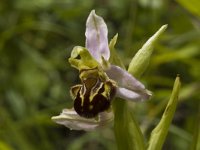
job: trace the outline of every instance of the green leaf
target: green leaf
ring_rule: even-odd
[[[12,148],[8,145],[7,144],[7,143],[2,142],[4,141],[0,141],[0,149],[3,150],[12,150]]]
[[[141,76],[146,69],[149,63],[149,61],[151,57],[155,43],[156,43],[162,33],[166,30],[167,26],[168,25],[164,25],[150,38],[149,39],[136,54],[133,58],[130,64],[129,65],[128,72],[135,76],[136,77],[137,77]]]
[[[166,138],[170,124],[174,115],[176,108],[178,100],[179,91],[180,87],[180,80],[179,76],[177,76],[175,81],[172,93],[169,101],[161,119],[159,123],[154,129],[151,134],[150,140],[149,141],[148,150],[161,150],[164,142]]]
[[[193,137],[191,146],[191,150],[199,150],[200,148],[200,103],[198,106],[198,111],[196,116],[194,129],[193,132],[194,130]]]
[[[189,0],[191,1],[185,0],[175,0],[180,4],[186,9],[190,12],[196,15],[200,16],[200,1],[198,0]]]

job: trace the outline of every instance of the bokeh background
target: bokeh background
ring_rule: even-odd
[[[67,60],[74,45],[85,46],[85,23],[90,10],[95,9],[97,14],[104,17],[109,29],[109,40],[117,33],[119,34],[118,41],[116,47],[118,52],[127,67],[134,55],[141,47],[149,37],[155,33],[163,24],[168,24],[168,29],[162,36],[157,44],[148,69],[140,80],[155,94],[149,102],[134,104],[132,111],[134,112],[137,122],[139,123],[147,141],[152,130],[158,122],[169,98],[176,75],[180,74],[182,85],[179,103],[163,149],[167,150],[172,149],[182,150],[195,149],[194,142],[197,138],[199,125],[200,73],[200,1],[196,0],[179,0],[175,1],[171,0],[60,0],[36,0],[32,1],[22,0],[1,0],[0,3],[0,150],[111,150],[115,150],[116,146],[112,126],[103,130],[91,132],[77,131],[72,131],[51,121],[51,117],[59,114],[63,108],[70,108],[73,104],[72,100],[69,95],[69,90],[71,86],[79,82],[77,70],[71,68]]]

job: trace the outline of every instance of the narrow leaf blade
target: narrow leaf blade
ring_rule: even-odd
[[[168,25],[164,25],[150,38],[149,39],[136,54],[133,58],[129,66],[128,71],[130,73],[136,77],[140,77],[143,74],[147,67],[149,63],[149,61],[153,52],[153,49],[155,44],[158,40],[161,34],[166,30],[167,26]]]
[[[151,136],[149,142],[148,150],[161,150],[164,142],[166,138],[170,124],[174,115],[176,108],[178,100],[179,91],[180,87],[180,80],[179,76],[178,76],[175,81],[172,93],[169,101],[161,119],[159,123],[154,129],[151,134]]]

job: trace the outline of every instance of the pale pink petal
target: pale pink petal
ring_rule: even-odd
[[[127,90],[127,92],[130,91],[129,94],[131,91],[135,93],[135,94],[137,93],[138,95],[135,95],[137,100],[140,96],[141,100],[148,99],[149,99],[152,94],[147,90],[146,90],[144,85],[130,74],[125,70],[117,66],[113,65],[111,65],[109,69],[105,70],[110,79],[112,79],[117,82],[117,83],[120,89],[121,88],[119,92],[122,94]],[[134,95],[131,95],[131,96],[133,100]]]
[[[108,32],[107,26],[104,21],[103,18],[95,14],[95,10],[92,10],[88,17],[86,24],[86,30],[85,34],[86,38],[86,47],[94,58],[99,62],[101,63],[101,57],[103,56],[105,60],[108,60],[110,56],[110,52],[108,44],[108,40],[107,36]]]
[[[146,91],[146,95],[143,91],[143,93],[138,93],[131,90],[129,90],[125,88],[117,88],[116,95],[116,97],[119,97],[125,100],[128,100],[137,102],[147,100],[150,98],[151,94],[151,93],[150,91]]]
[[[90,119],[79,116],[74,110],[75,109],[64,109],[60,115],[52,117],[52,120],[59,124],[64,125],[66,127],[70,128],[72,130],[80,130],[91,131],[102,127],[106,125],[111,121],[112,121],[113,117],[113,113],[111,112],[104,112],[100,113],[98,117],[96,118],[92,118]]]

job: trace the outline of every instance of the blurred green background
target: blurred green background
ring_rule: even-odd
[[[178,107],[163,149],[165,150],[173,149],[182,150],[195,149],[194,141],[197,139],[200,118],[199,103],[200,97],[199,93],[200,89],[200,0],[194,0],[189,1],[185,0],[100,0],[36,0],[32,1],[22,0],[1,0],[0,3],[0,150],[95,150],[115,150],[116,146],[112,127],[103,130],[91,132],[76,131],[72,131],[51,121],[51,117],[59,114],[63,108],[70,108],[73,104],[72,100],[69,95],[69,88],[73,85],[79,82],[77,70],[71,68],[67,60],[69,58],[71,50],[75,45],[85,46],[85,23],[90,10],[95,9],[97,14],[104,18],[108,26],[110,40],[117,32],[119,35],[117,46],[117,50],[125,64],[127,66],[134,55],[151,35],[152,35],[164,24],[168,24],[168,28],[156,46],[152,60],[148,69],[143,76],[141,80],[154,94],[153,99],[147,102],[131,104],[132,110],[135,114],[137,120],[140,124],[147,141],[151,131],[158,122],[169,98],[176,75],[180,74],[182,85]]]

